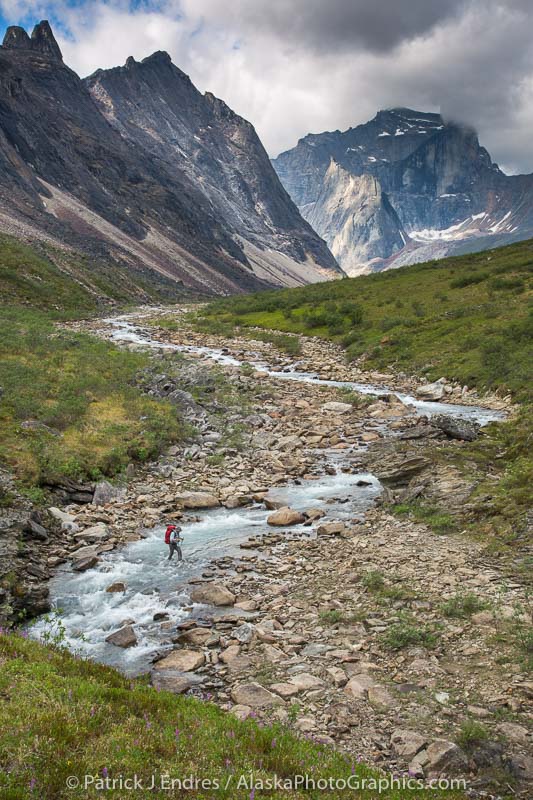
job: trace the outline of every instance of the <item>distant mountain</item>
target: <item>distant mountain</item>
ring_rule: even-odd
[[[397,108],[379,112],[371,121],[348,130],[306,135],[294,148],[273,159],[273,164],[282,182],[304,216],[325,240],[343,268],[350,275],[393,267],[461,252],[480,250],[533,236],[533,175],[507,176],[494,164],[485,148],[480,146],[475,131],[463,125],[444,121],[441,115]]]
[[[211,94],[200,95],[186,75],[173,65],[167,53],[158,52],[139,63],[130,57],[124,67],[98,72],[83,81],[63,63],[62,55],[47,21],[38,24],[30,37],[21,27],[9,27],[0,50],[0,229],[23,238],[44,239],[60,247],[70,247],[99,258],[110,258],[134,270],[145,267],[201,292],[224,294],[276,285],[294,285],[337,277],[341,271],[325,244],[302,217],[281,184],[253,127]]]

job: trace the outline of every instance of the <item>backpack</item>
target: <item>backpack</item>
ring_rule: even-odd
[[[176,526],[174,525],[168,525],[166,530],[165,533],[165,544],[170,544],[170,537],[172,533],[176,528]]]

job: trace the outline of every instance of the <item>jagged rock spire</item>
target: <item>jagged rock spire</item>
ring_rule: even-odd
[[[7,49],[14,49],[31,51],[36,52],[53,60],[62,61],[62,54],[53,34],[50,24],[46,19],[34,26],[31,39],[23,28],[18,26],[11,26],[7,29],[2,46]]]
[[[32,49],[40,53],[56,60],[62,61],[62,54],[53,34],[50,24],[47,20],[43,20],[34,27],[31,38]]]
[[[11,26],[7,28],[4,38],[2,46],[7,49],[31,49],[31,40],[24,28],[17,26]]]

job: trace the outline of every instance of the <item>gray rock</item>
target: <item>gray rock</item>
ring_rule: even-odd
[[[250,642],[253,636],[254,630],[254,626],[251,624],[246,622],[236,628],[232,632],[232,637],[236,639],[240,642],[244,644]]]
[[[110,502],[125,497],[125,489],[116,487],[107,481],[104,480],[97,483],[95,489],[92,502],[97,506],[102,506]]]
[[[184,675],[173,674],[171,671],[166,672],[162,671],[162,672],[153,671],[150,678],[152,686],[157,689],[170,692],[174,694],[183,694],[191,688],[192,684],[188,677]]]
[[[436,427],[445,433],[449,438],[467,441],[473,441],[479,436],[480,426],[478,423],[468,420],[456,417],[445,415],[436,415],[431,418],[431,425]]]
[[[436,382],[423,385],[416,389],[416,394],[419,398],[432,401],[438,401],[442,399],[445,393],[444,386],[442,383]]]
[[[235,686],[231,691],[231,698],[236,704],[248,706],[252,708],[262,708],[285,704],[280,696],[272,692],[255,682],[249,683]]]
[[[426,750],[428,762],[428,769],[430,773],[441,774],[459,774],[465,771],[468,766],[468,761],[463,751],[455,743],[442,739],[437,739],[430,744]]]
[[[396,729],[391,736],[391,744],[396,754],[403,757],[407,760],[411,760],[414,756],[424,748],[427,742],[427,738],[413,731],[402,729]]]
[[[78,572],[82,572],[87,570],[95,566],[99,561],[97,555],[93,554],[79,559],[73,562],[73,570]]]
[[[133,628],[131,625],[127,625],[122,628],[114,632],[106,637],[105,641],[118,647],[127,648],[137,645],[137,637]]]

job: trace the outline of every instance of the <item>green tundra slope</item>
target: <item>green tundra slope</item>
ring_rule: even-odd
[[[124,351],[97,339],[58,327],[57,323],[101,313],[118,305],[185,298],[175,287],[168,289],[162,284],[151,288],[140,273],[129,274],[114,265],[90,263],[78,256],[41,245],[30,247],[3,235],[0,239],[0,464],[12,470],[34,499],[38,498],[39,487],[65,478],[82,479],[116,474],[131,460],[143,460],[154,456],[169,442],[181,437],[182,427],[172,406],[146,397],[134,385],[135,376],[148,362],[144,355]]]
[[[333,339],[343,344],[350,359],[362,358],[369,368],[391,367],[396,370],[426,375],[429,380],[444,376],[467,385],[502,390],[523,399],[531,385],[533,317],[531,305],[531,283],[533,268],[533,240],[486,252],[465,255],[370,275],[323,284],[224,299],[212,303],[205,312],[206,320],[228,325],[254,326]]]

